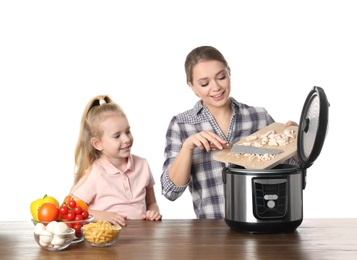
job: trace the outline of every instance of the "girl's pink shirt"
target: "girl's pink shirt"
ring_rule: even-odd
[[[130,219],[140,219],[142,215],[146,213],[146,204],[145,200],[146,194],[146,189],[154,186],[155,182],[147,161],[147,160],[138,156],[132,155],[128,158],[128,162],[126,170],[122,172],[118,169],[105,158],[101,158],[95,161],[93,164],[92,170],[86,179],[82,178],[72,190],[73,195],[86,202],[89,206],[89,210],[97,210],[111,212],[115,212],[126,216]]]

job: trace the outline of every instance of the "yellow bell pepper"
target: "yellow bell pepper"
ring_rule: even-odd
[[[38,211],[42,204],[43,204],[47,202],[54,204],[58,207],[59,207],[59,202],[53,197],[49,196],[48,197],[46,193],[43,198],[40,198],[35,200],[31,203],[30,208],[31,214],[34,220],[38,221]]]

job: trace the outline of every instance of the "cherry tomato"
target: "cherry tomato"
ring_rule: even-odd
[[[75,214],[75,219],[73,220],[78,221],[79,221],[83,220],[83,216],[81,214],[77,214],[76,216]]]
[[[81,207],[79,206],[77,206],[73,209],[75,214],[82,214],[83,211]]]
[[[72,209],[76,207],[76,201],[74,200],[70,200],[68,204],[71,209],[72,207]]]
[[[84,210],[88,210],[88,206],[87,203],[81,200],[76,200],[76,205],[81,207],[83,211]]]
[[[67,216],[67,220],[69,221],[73,221],[75,218],[76,214],[72,211],[68,211]]]
[[[68,213],[68,207],[64,205],[62,205],[59,209],[60,214],[63,215],[67,215]]]
[[[76,233],[81,233],[81,229],[82,225],[81,223],[76,223],[74,224],[73,225],[73,229],[74,229]]]
[[[81,214],[85,220],[86,219],[89,217],[89,212],[87,210],[83,210],[82,214]]]
[[[80,230],[79,232],[75,232],[75,236],[78,238],[82,238],[82,234]]]
[[[59,216],[59,210],[57,206],[55,204],[47,202],[41,205],[38,211],[38,217],[40,221],[49,222],[58,220]]]

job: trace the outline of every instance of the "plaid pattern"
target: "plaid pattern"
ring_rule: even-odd
[[[169,166],[171,165],[180,151],[183,143],[188,137],[204,130],[209,130],[215,133],[230,143],[234,143],[245,137],[274,122],[273,119],[263,107],[253,107],[238,102],[231,97],[233,113],[227,136],[223,134],[210,112],[206,107],[202,106],[201,101],[198,101],[192,109],[173,117],[169,125],[166,136],[165,160],[163,167],[163,174],[161,175],[162,193],[167,199],[173,201],[180,197],[188,186],[192,195],[193,205],[196,216],[201,219],[217,219],[224,218],[224,192],[222,178],[222,173],[225,163],[220,162],[213,159],[214,152],[207,153],[206,151],[195,148],[191,168],[191,175],[189,183],[184,186],[176,186],[170,179],[168,173]]]

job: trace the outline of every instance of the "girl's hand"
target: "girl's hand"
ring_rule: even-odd
[[[155,211],[148,210],[146,213],[147,214],[142,215],[142,219],[153,221],[156,221],[161,219],[162,217],[162,215]]]
[[[126,222],[127,216],[126,216],[111,212],[97,211],[90,211],[90,214],[94,216],[94,221],[103,220],[101,221],[106,221],[114,225],[126,226],[127,225]]]
[[[202,131],[198,133],[193,135],[186,139],[187,140],[183,143],[191,150],[193,150],[197,147],[202,150],[204,149],[208,152],[212,150],[219,150],[223,149],[223,147],[227,142],[223,139],[214,133],[210,131]]]

